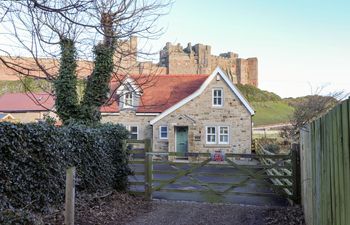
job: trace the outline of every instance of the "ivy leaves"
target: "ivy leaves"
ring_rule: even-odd
[[[109,91],[109,83],[114,66],[113,61],[114,47],[109,46],[102,43],[95,46],[94,51],[95,58],[94,61],[94,68],[92,74],[88,77],[86,87],[84,91],[83,97],[81,102],[78,101],[77,84],[77,76],[76,71],[77,67],[76,50],[73,40],[63,38],[60,42],[61,48],[61,57],[58,78],[55,80],[54,85],[56,97],[55,104],[58,115],[65,125],[73,122],[77,122],[85,124],[95,124],[99,122],[101,118],[100,108],[107,99],[107,95]]]

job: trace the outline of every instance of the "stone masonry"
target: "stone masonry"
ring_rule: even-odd
[[[214,78],[200,95],[150,126],[150,121],[156,117],[160,113],[136,113],[134,109],[123,109],[116,113],[102,113],[102,122],[120,123],[126,126],[138,126],[138,139],[143,139],[148,138],[152,139],[153,150],[163,152],[176,152],[176,127],[188,127],[188,152],[199,152],[210,153],[219,150],[229,153],[251,153],[252,123],[252,118],[249,111],[232,91],[224,80],[218,74],[215,80]],[[206,144],[206,126],[229,126],[229,140],[228,144]],[[219,88],[223,90],[223,106],[219,107],[212,106],[212,89]],[[160,126],[168,126],[168,139],[162,139],[159,136],[159,132]]]
[[[186,48],[183,48],[180,44],[174,45],[168,42],[164,48],[160,52],[160,58],[159,67],[166,67],[166,74],[209,74],[218,66],[226,73],[235,84],[249,84],[258,87],[258,62],[257,58],[253,58],[243,59],[238,57],[238,54],[231,52],[223,53],[217,56],[211,54],[211,46],[201,44],[197,44],[193,46],[189,42]]]
[[[127,53],[127,57],[116,54],[115,61],[120,62],[122,68],[125,68],[131,74],[210,74],[218,66],[228,75],[234,84],[248,84],[257,87],[258,85],[258,62],[257,58],[252,58],[244,59],[238,57],[238,54],[231,52],[223,53],[217,56],[211,54],[211,46],[199,44],[192,46],[190,42],[185,49],[180,44],[172,45],[169,41],[160,52],[159,63],[155,64],[150,61],[142,62],[137,61],[137,37],[132,37],[132,38],[121,43],[119,47],[124,54]]]
[[[117,123],[121,124],[125,126],[137,126],[138,128],[138,139],[142,140],[143,139],[152,139],[152,128],[149,122],[149,121],[153,119],[156,115],[137,115],[134,110],[130,109],[126,110],[122,110],[118,113],[102,113],[102,117],[101,122],[106,123],[106,122]]]
[[[245,107],[240,101],[232,92],[227,85],[222,79],[218,80],[214,79],[213,80],[204,91],[201,95],[194,99],[157,122],[153,126],[153,149],[157,151],[164,151],[175,152],[175,126],[188,126],[188,145],[189,152],[213,152],[216,150],[225,150],[225,152],[236,153],[251,153],[251,129],[252,131],[251,115]],[[224,145],[214,144],[206,144],[206,126],[229,126],[229,144]],[[211,105],[213,88],[222,88],[224,93],[224,106],[219,108]],[[161,140],[159,137],[159,126],[168,126],[168,140]]]
[[[180,44],[174,45],[168,42],[164,48],[159,52],[160,56],[159,63],[154,63],[151,61],[138,61],[138,41],[136,36],[129,39],[119,41],[114,58],[115,70],[115,74],[131,74],[135,75],[140,74],[148,75],[171,74],[210,74],[218,66],[229,76],[233,83],[248,84],[258,87],[258,62],[257,58],[253,58],[243,59],[238,57],[238,54],[230,52],[221,54],[217,56],[211,54],[211,46],[200,44],[192,46],[190,42],[185,49]],[[20,65],[27,68],[32,68],[29,75],[45,77],[33,59],[24,57],[18,58],[9,58],[1,55],[2,59],[11,63]],[[84,61],[82,60],[78,62],[77,73],[80,78],[90,75],[93,67],[91,61]],[[0,80],[19,80],[17,73],[7,67],[0,62]],[[38,59],[41,65],[45,68],[52,74],[56,74],[58,70],[58,66],[57,59],[42,58]],[[15,69],[22,70],[21,66]]]

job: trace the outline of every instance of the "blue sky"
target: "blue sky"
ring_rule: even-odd
[[[320,87],[325,86],[323,94],[334,91],[344,90],[350,93],[350,1],[296,0],[218,0],[214,1],[206,0],[175,0],[170,14],[164,17],[159,25],[167,28],[159,40],[149,43],[154,50],[160,50],[167,42],[180,43],[185,47],[189,41],[193,44],[200,43],[212,45],[212,53],[216,54],[229,51],[239,53],[240,57],[258,57],[259,63],[259,88],[275,92],[283,97],[300,96],[310,94]]]

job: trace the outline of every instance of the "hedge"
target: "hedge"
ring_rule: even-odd
[[[44,123],[24,124],[0,123],[0,211],[12,210],[16,214],[18,209],[22,209],[45,213],[50,206],[64,202],[65,178],[65,170],[70,166],[77,166],[76,190],[95,191],[99,189],[112,188],[119,190],[127,190],[127,177],[131,172],[128,166],[128,152],[122,148],[122,140],[127,138],[128,132],[123,126],[107,124],[92,128],[81,125],[73,125],[61,127],[57,127]]]

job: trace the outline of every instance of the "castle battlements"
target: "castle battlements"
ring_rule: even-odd
[[[231,52],[222,53],[217,56],[211,54],[211,46],[208,45],[198,44],[192,46],[190,42],[184,49],[180,44],[172,45],[169,41],[164,48],[160,52],[160,57],[159,66],[166,68],[167,74],[210,74],[219,65],[231,79],[234,83],[247,84],[258,86],[258,62],[257,58],[250,58],[246,59],[240,58],[237,53]]]
[[[159,53],[159,63],[154,63],[150,61],[141,62],[137,60],[137,38],[132,36],[129,40],[123,40],[118,42],[118,47],[114,56],[114,62],[116,66],[116,73],[121,74],[142,74],[146,75],[159,74],[211,74],[214,69],[218,66],[229,76],[233,83],[248,84],[258,87],[258,62],[257,58],[250,58],[244,59],[239,57],[238,53],[230,52],[222,53],[217,56],[211,54],[211,46],[202,44],[196,44],[192,46],[189,42],[185,48],[179,44],[173,45],[169,41]],[[8,59],[16,64],[20,64],[33,69],[32,75],[40,76],[44,76],[32,58],[19,58],[17,59]],[[89,75],[93,66],[90,61],[78,61],[78,77],[84,77]],[[18,79],[15,72],[0,63],[0,74],[2,74],[2,79],[9,80]],[[58,71],[56,59],[38,59],[41,63],[49,67],[53,74]]]

